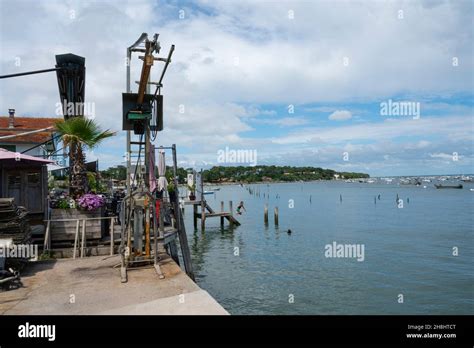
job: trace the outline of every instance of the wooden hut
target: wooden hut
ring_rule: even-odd
[[[46,201],[48,193],[47,172],[47,164],[53,161],[22,154],[8,151],[0,148],[0,197],[5,198],[14,198],[17,205],[25,207],[28,211],[31,219],[35,219],[42,220],[47,209],[47,203]]]

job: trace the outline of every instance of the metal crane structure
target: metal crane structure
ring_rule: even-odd
[[[184,224],[179,207],[178,197],[172,202],[168,202],[171,206],[174,215],[172,231],[166,235],[163,222],[165,214],[163,196],[151,188],[150,181],[154,168],[153,158],[155,149],[151,142],[157,138],[157,133],[163,129],[163,97],[161,93],[163,79],[171,59],[174,49],[174,44],[170,48],[167,58],[154,57],[162,50],[156,33],[150,41],[147,34],[143,33],[135,43],[127,48],[126,87],[126,93],[122,94],[123,113],[122,118],[123,129],[127,132],[126,158],[127,164],[127,194],[122,203],[122,227],[121,242],[119,251],[121,258],[121,282],[127,282],[127,269],[137,265],[153,263],[158,274],[162,279],[163,275],[158,264],[158,251],[159,245],[167,246],[173,259],[179,263],[174,237],[178,235],[186,274],[194,279],[189,249]],[[132,93],[131,84],[131,61],[133,53],[143,53],[137,57],[143,61],[141,69],[140,80],[136,81],[138,88],[137,93]],[[154,83],[150,81],[151,71],[155,61],[164,62],[159,81]],[[176,145],[167,148],[173,151],[174,184],[178,188],[176,154]],[[153,230],[154,248],[151,247],[151,230]],[[149,93],[152,85],[156,88],[154,94]],[[132,159],[136,159],[136,164],[132,168]],[[146,242],[143,247],[143,236]],[[162,145],[159,149],[166,149]]]

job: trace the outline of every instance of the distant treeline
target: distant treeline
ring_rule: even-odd
[[[318,167],[302,167],[280,166],[215,166],[210,169],[203,171],[203,177],[205,182],[219,183],[222,182],[253,182],[276,181],[284,181],[288,182],[297,181],[325,180],[342,179],[369,178],[370,177],[367,173],[344,172],[339,172],[329,169],[325,169]],[[111,178],[121,180],[126,180],[126,167],[120,165],[100,172],[103,178]],[[179,183],[185,183],[188,172],[193,170],[190,168],[184,168],[178,167],[178,173]],[[170,180],[172,176],[172,168],[167,166],[167,176]]]
[[[100,172],[102,178],[107,179],[114,179],[123,181],[126,180],[127,174],[126,176],[127,170],[126,166],[122,165],[117,166],[109,168]],[[192,171],[191,167],[187,169],[178,167],[177,173],[179,180],[179,184],[184,184],[186,181],[188,171]],[[172,172],[172,167],[168,166],[167,165],[166,174],[168,181],[171,181],[173,175]],[[155,167],[155,174],[158,174],[158,169]]]
[[[213,183],[224,182],[251,182],[274,181],[285,181],[290,182],[294,181],[329,180],[336,179],[336,175],[340,179],[367,178],[370,176],[364,173],[342,172],[337,172],[330,169],[325,169],[318,167],[303,167],[275,166],[235,166],[231,167],[217,166],[203,172],[204,181]]]

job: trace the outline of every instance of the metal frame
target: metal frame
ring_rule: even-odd
[[[153,260],[158,274],[163,277],[158,264],[157,221],[155,199],[149,188],[150,170],[151,132],[150,121],[145,121],[144,141],[132,141],[131,131],[127,130],[126,144],[127,178],[127,196],[124,200],[126,209],[124,209],[125,217],[124,225],[122,229],[121,260],[121,274],[122,282],[127,282],[127,265],[134,260],[131,251],[131,236],[132,232],[131,213],[135,204],[133,196],[137,193],[148,198],[148,203],[144,203],[145,219],[144,231],[146,244],[145,249],[145,257],[150,257],[150,212],[153,217],[155,251]],[[126,85],[126,93],[132,93],[131,86],[131,61],[133,52],[139,52],[145,55],[137,57],[143,60],[140,79],[138,83],[138,93],[137,104],[139,108],[144,101],[145,93],[149,94],[149,85],[155,85],[156,89],[152,99],[156,99],[156,94],[161,93],[162,82],[175,48],[172,44],[167,58],[154,57],[153,52],[159,53],[161,47],[158,41],[158,34],[154,34],[153,39],[149,41],[147,33],[143,33],[134,44],[127,48]],[[186,234],[178,200],[175,200],[174,206],[177,229],[184,261],[185,271],[193,280],[194,277]],[[132,149],[132,145],[139,145],[138,153],[140,155],[144,144],[144,165],[145,169],[143,182],[134,192],[131,180],[132,154],[136,153]],[[150,72],[154,61],[160,61],[165,63],[158,82],[150,82]],[[172,149],[173,155],[175,183],[177,188],[177,170],[176,147],[173,143]],[[136,166],[141,165],[139,155]],[[155,149],[163,149],[166,147],[158,147]],[[124,242],[127,238],[127,248]],[[139,46],[144,44],[144,48]]]

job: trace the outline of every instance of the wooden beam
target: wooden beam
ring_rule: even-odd
[[[77,247],[79,240],[79,232],[80,220],[78,219],[77,218],[76,225],[75,235],[74,244],[73,259],[77,258],[76,257],[76,253]]]
[[[112,256],[114,253],[114,222],[115,218],[113,217],[111,217],[110,220],[110,224],[109,228],[110,234],[110,255]]]
[[[86,227],[86,220],[83,219],[82,222],[82,235],[81,252],[81,256],[79,257],[83,258],[84,256],[84,251],[86,239],[86,233],[85,235]]]
[[[195,280],[192,263],[186,232],[184,221],[181,211],[179,208],[179,194],[176,194],[175,199],[174,205],[177,223],[177,228],[181,251],[182,252],[185,270],[187,274],[193,281]],[[174,143],[172,146],[173,163],[173,167],[174,179],[175,187],[178,188],[177,171],[177,163],[176,146]]]
[[[47,221],[47,225],[44,238],[43,252],[47,250],[48,246],[48,241],[50,234],[50,221]]]

